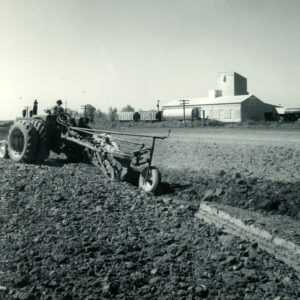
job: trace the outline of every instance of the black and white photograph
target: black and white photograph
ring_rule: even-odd
[[[300,300],[300,0],[0,0],[0,300],[11,300],[186,299],[235,300]]]

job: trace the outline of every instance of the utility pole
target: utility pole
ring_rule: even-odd
[[[185,128],[186,127],[186,123],[185,112],[185,105],[189,103],[189,100],[179,100],[179,102],[183,105],[183,109],[184,123]]]
[[[84,116],[86,119],[87,115],[86,114],[87,110],[87,106],[85,105],[80,107],[83,109],[84,109]]]
[[[38,102],[36,98],[34,101],[32,112],[33,112],[33,115],[37,115],[38,111]]]
[[[160,100],[157,100],[157,106],[159,112],[159,106]]]

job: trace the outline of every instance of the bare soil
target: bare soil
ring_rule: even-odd
[[[199,128],[184,130],[180,129],[172,131],[170,139],[158,144],[156,149],[155,162],[163,172],[165,181],[171,184],[187,185],[196,191],[200,200],[204,197],[206,201],[215,201],[247,209],[280,214],[289,216],[299,220],[300,216],[300,171],[300,131],[232,129],[214,128]]]
[[[8,160],[0,160],[0,299],[70,299],[135,298],[156,299],[160,298],[185,299],[300,299],[300,282],[298,273],[262,250],[254,243],[248,243],[194,217],[201,201],[217,201],[270,214],[284,214],[299,221],[299,153],[300,149],[299,132],[251,131],[247,130],[198,128],[174,130],[168,140],[157,143],[154,162],[163,173],[163,182],[158,195],[149,195],[127,183],[113,183],[103,177],[99,170],[89,165],[81,164],[67,164],[61,159],[51,159],[43,166],[15,164]],[[148,134],[163,133],[167,130],[149,130]]]

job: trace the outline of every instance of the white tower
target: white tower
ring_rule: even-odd
[[[247,88],[247,79],[239,74],[235,72],[223,72],[218,74],[218,83],[217,81],[218,90],[222,90],[222,96],[231,96],[244,95],[248,95]]]

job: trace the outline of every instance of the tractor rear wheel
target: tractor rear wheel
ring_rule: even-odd
[[[151,167],[150,166],[147,180],[146,181],[147,168],[146,167],[140,175],[139,180],[139,187],[143,189],[145,192],[150,193],[154,193],[159,185],[161,181],[161,174],[157,168],[155,167]]]
[[[38,134],[36,130],[30,123],[25,123],[17,122],[12,125],[9,131],[8,138],[8,150],[10,158],[15,162],[20,162],[31,163],[35,162],[38,145]]]
[[[8,152],[7,145],[7,141],[3,140],[1,140],[0,143],[0,159],[3,159],[8,158]]]

